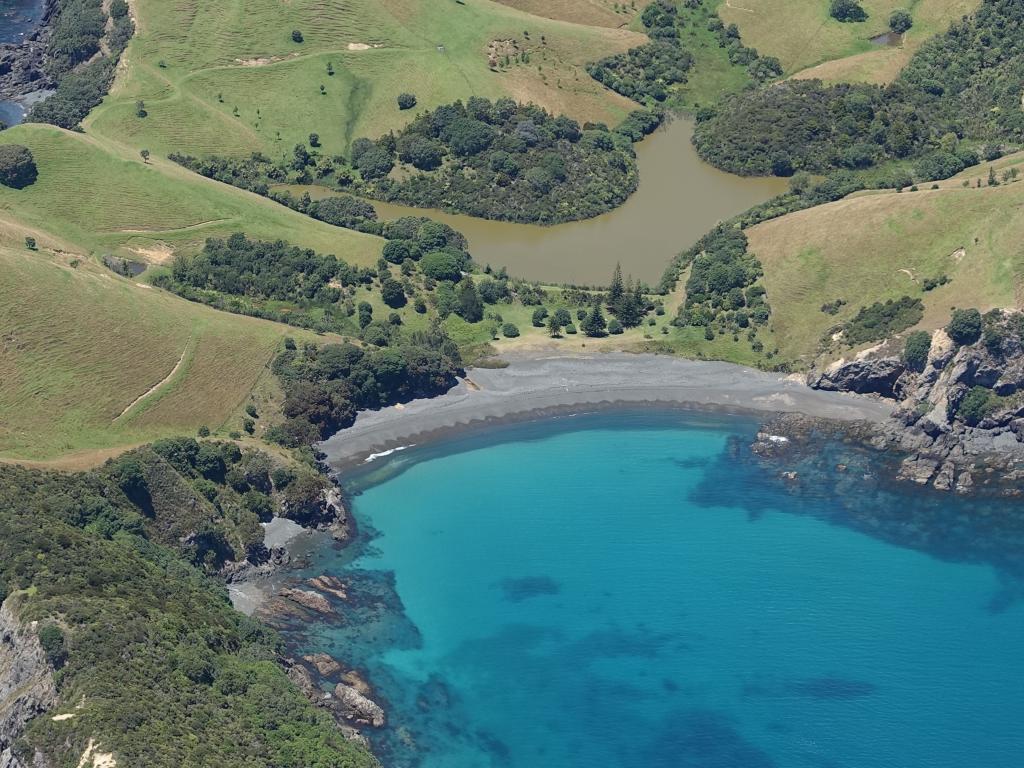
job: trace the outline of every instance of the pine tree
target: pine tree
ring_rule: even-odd
[[[610,311],[614,314],[618,315],[621,310],[621,304],[625,294],[625,290],[622,277],[621,265],[617,262],[607,296],[607,303]]]
[[[606,331],[607,325],[601,309],[601,303],[599,299],[595,299],[591,311],[583,321],[581,327],[585,335],[592,337],[602,337],[606,335]]]

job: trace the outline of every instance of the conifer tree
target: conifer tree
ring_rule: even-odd
[[[600,299],[595,299],[594,303],[590,312],[582,322],[581,327],[585,335],[592,337],[601,337],[606,335],[607,324],[602,312]]]
[[[620,311],[622,301],[625,295],[625,290],[622,277],[621,264],[617,263],[614,271],[607,298],[607,303],[610,311],[614,314],[618,315]]]

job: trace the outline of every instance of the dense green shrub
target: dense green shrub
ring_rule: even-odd
[[[0,184],[17,189],[22,189],[34,183],[37,179],[38,173],[32,152],[27,147],[16,144],[0,144]]]
[[[896,9],[891,14],[888,22],[890,30],[897,34],[902,34],[909,30],[913,24],[913,19],[909,12],[903,9]]]
[[[678,41],[663,41],[659,40],[616,55],[602,59],[587,66],[587,71],[595,80],[626,97],[642,102],[646,97],[658,102],[664,101],[669,95],[668,86],[686,82],[686,74],[693,64],[693,56],[678,45]]]
[[[965,345],[973,344],[980,338],[982,330],[982,318],[980,312],[976,309],[958,309],[953,311],[950,322],[947,326],[946,330],[951,339],[958,344]]]
[[[912,370],[919,371],[923,371],[927,361],[931,346],[931,334],[925,331],[916,331],[908,335],[904,347],[903,358],[908,367]]]
[[[383,349],[367,351],[348,343],[307,349],[302,352],[286,351],[275,360],[272,369],[282,382],[286,395],[283,410],[287,422],[268,431],[266,438],[293,447],[317,441],[354,422],[357,410],[380,407],[418,397],[433,396],[447,391],[455,382],[455,375],[461,371],[461,360],[457,347],[437,326],[428,331],[414,333],[409,339]]]
[[[856,0],[831,0],[829,8],[830,16],[841,22],[860,22],[867,19],[867,14]]]
[[[845,340],[851,346],[887,338],[917,324],[922,319],[924,311],[923,303],[920,299],[904,296],[897,300],[890,299],[883,303],[877,302],[867,307],[862,307],[858,312],[844,327]]]
[[[829,86],[817,81],[794,81],[745,93],[728,100],[713,112],[700,114],[694,140],[702,158],[733,172],[764,175],[772,172],[773,161],[782,151],[789,154],[794,170],[822,171],[850,166],[849,149],[856,146],[872,147],[873,162],[926,155],[947,135],[994,144],[1024,140],[1024,116],[1019,107],[1021,81],[1024,77],[1024,26],[1019,3],[1014,0],[985,0],[974,14],[952,24],[946,32],[925,42],[891,85],[884,87],[844,84]],[[948,147],[945,156],[924,167],[929,179],[944,177],[951,166]],[[968,158],[958,155],[961,167]]]
[[[64,633],[58,625],[49,623],[40,628],[38,635],[39,641],[49,663],[56,669],[60,669],[67,659],[67,648]]]
[[[91,109],[102,101],[113,79],[117,61],[134,32],[134,25],[123,0],[114,0],[109,8],[111,27],[106,33],[109,55],[101,55],[101,41],[106,30],[107,16],[103,11],[102,0],[61,0],[57,5],[47,44],[47,72],[57,83],[56,92],[34,106],[26,117],[26,121],[50,123],[68,129],[75,128]]]
[[[971,388],[963,398],[957,407],[956,413],[957,417],[970,426],[975,426],[995,410],[998,404],[998,399],[991,390],[981,386],[976,386]]]

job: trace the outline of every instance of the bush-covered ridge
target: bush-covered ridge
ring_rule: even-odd
[[[231,464],[223,482],[209,479],[218,453],[223,461],[225,447],[202,443],[194,453],[186,440],[183,453],[158,444],[92,472],[69,475],[0,467],[0,598],[14,591],[21,619],[41,621],[58,667],[56,678],[62,709],[75,715],[59,721],[43,716],[31,722],[15,752],[41,751],[59,765],[76,765],[92,738],[123,765],[178,766],[366,768],[378,764],[361,746],[345,740],[330,718],[307,702],[279,667],[280,641],[272,632],[233,610],[223,588],[188,562],[200,553],[185,543],[187,558],[157,542],[173,539],[190,509],[230,518],[238,493],[227,476],[240,466],[252,469],[252,457]],[[160,511],[168,504],[175,514],[165,518]]]
[[[1024,140],[1024,121],[1019,102],[1024,83],[1024,11],[1015,0],[986,0],[974,15],[952,25],[949,31],[925,43],[892,85],[885,87],[849,84],[827,86],[818,81],[795,81],[739,95],[725,102],[716,113],[706,111],[694,134],[694,142],[703,159],[732,172],[750,175],[788,175],[797,169],[820,172],[838,168],[864,168],[894,159],[918,158],[917,176],[926,180],[949,177],[977,160],[977,155],[958,146],[960,140],[995,143]]]

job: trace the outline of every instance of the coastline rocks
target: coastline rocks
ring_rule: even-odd
[[[906,369],[904,363],[897,357],[886,357],[878,359],[857,359],[847,362],[841,360],[808,382],[812,388],[831,391],[842,391],[863,394],[877,394],[890,398],[895,396],[896,383]]]
[[[354,533],[354,525],[342,498],[341,490],[333,483],[329,488],[325,488],[317,495],[311,495],[300,502],[286,499],[282,503],[282,515],[305,528],[327,532],[338,542],[348,541]]]
[[[291,557],[286,547],[279,547],[263,548],[261,552],[253,554],[249,559],[239,562],[227,562],[220,571],[227,583],[237,583],[265,578],[286,567],[291,563]]]
[[[335,712],[345,719],[356,724],[378,728],[382,727],[385,723],[385,712],[380,706],[358,690],[355,686],[344,683],[338,683],[334,689],[334,703],[331,707]]]
[[[13,598],[8,597],[0,607],[0,768],[30,768],[11,750],[28,722],[55,706],[58,699],[51,668],[39,640],[34,624],[26,625],[17,618],[13,604]],[[49,762],[40,754],[36,754],[31,766],[46,766]]]
[[[284,660],[288,677],[313,705],[329,710],[344,734],[351,740],[359,740],[366,744],[366,739],[354,726],[380,728],[387,722],[384,708],[371,698],[372,690],[368,683],[354,670],[346,670],[342,664],[327,654],[318,653],[303,657],[302,663],[290,658]],[[321,687],[321,681],[333,685],[330,693]]]
[[[320,592],[330,595],[344,601],[348,599],[347,587],[344,582],[336,577],[326,575],[322,575],[307,580],[307,584]]]
[[[816,388],[880,395],[898,401],[891,418],[879,426],[869,442],[874,448],[907,454],[897,474],[897,478],[943,491],[969,492],[986,486],[1005,495],[1016,493],[1009,474],[1024,467],[1024,407],[1016,403],[1016,394],[1024,390],[1024,343],[1020,337],[1024,323],[1019,313],[996,313],[985,316],[986,332],[976,343],[957,346],[944,330],[934,331],[926,363],[921,371],[909,370],[899,357],[889,354],[880,357],[860,356],[851,362],[840,360],[821,373],[808,376],[809,385]],[[988,392],[988,399],[980,409],[976,407],[979,392]],[[978,466],[996,469],[995,473],[978,474]],[[965,407],[969,393],[975,402],[973,411]],[[895,342],[881,346],[892,350]]]
[[[47,0],[40,25],[20,42],[0,44],[0,99],[10,99],[15,100],[37,91],[52,88],[54,84],[45,71],[45,53],[50,34],[50,27],[58,7],[57,0]]]
[[[328,599],[319,593],[309,590],[304,590],[292,588],[284,588],[279,591],[278,596],[291,601],[318,614],[326,616],[334,616],[336,615]]]

